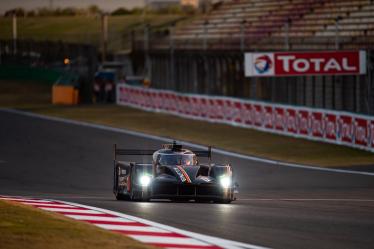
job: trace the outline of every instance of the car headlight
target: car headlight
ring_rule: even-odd
[[[220,183],[223,188],[229,188],[231,185],[231,177],[227,176],[222,176],[220,179]]]
[[[148,175],[142,175],[141,177],[140,175],[139,181],[140,185],[144,187],[146,187],[150,184],[151,180],[151,177]]]

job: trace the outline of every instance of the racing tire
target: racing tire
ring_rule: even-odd
[[[212,200],[204,198],[196,198],[195,201],[195,203],[211,203],[212,201]]]
[[[227,204],[229,204],[233,201],[230,199],[224,199],[222,200],[215,200],[214,203]]]
[[[115,195],[116,200],[122,200],[120,201],[125,200],[130,200],[129,195],[119,193],[118,190],[114,193]]]
[[[149,200],[149,199],[148,195],[144,195],[143,192],[139,191],[135,191],[134,192],[133,187],[130,192],[130,199],[133,201],[144,202],[148,202]]]
[[[128,195],[121,194],[117,194],[115,195],[116,199],[117,200],[121,200],[119,201],[128,200],[130,199]]]

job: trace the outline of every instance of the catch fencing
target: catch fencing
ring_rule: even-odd
[[[244,98],[261,101],[267,101],[275,103],[293,105],[352,112],[364,114],[374,114],[374,51],[367,50],[367,57],[368,66],[366,75],[336,75],[281,77],[245,77],[244,70],[244,53],[237,50],[205,50],[171,50],[150,50],[145,56],[143,51],[133,51],[133,57],[139,68],[143,65],[148,65],[147,73],[153,88],[171,90],[198,94],[217,95]],[[148,58],[148,63],[143,62],[144,58]]]
[[[93,77],[98,65],[98,52],[97,48],[91,45],[73,43],[69,43],[58,41],[16,40],[0,40],[0,65],[5,67],[10,66],[21,66],[41,70],[45,69],[46,71],[51,70],[58,71],[62,73],[72,73],[76,75],[79,75],[81,99],[84,102],[90,102],[92,97],[92,85]]]
[[[244,36],[242,40],[236,36],[215,39],[207,37],[184,39],[180,39],[172,33],[175,27],[171,26],[168,31],[160,32],[145,27],[143,32],[136,32],[132,37],[132,57],[137,67],[137,72],[142,73],[148,77],[153,88],[173,90],[183,92],[244,98],[261,101],[267,101],[280,104],[295,105],[365,114],[374,114],[374,62],[373,41],[370,37],[362,37],[355,39],[348,37],[340,37],[338,45],[334,36],[304,38],[290,37],[285,45],[285,36],[278,39],[273,37],[256,40]],[[330,75],[283,77],[244,77],[244,52],[315,51],[337,51],[355,50],[367,50],[367,75]]]
[[[347,146],[369,151],[374,152],[374,116],[359,115],[347,112],[340,112],[321,109],[269,103],[259,101],[245,100],[237,98],[194,94],[186,94],[173,91],[155,89],[131,86],[124,84],[117,84],[117,104],[138,108],[149,111],[162,112],[179,116],[216,123],[221,123],[289,136],[300,138]]]

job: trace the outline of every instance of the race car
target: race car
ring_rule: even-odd
[[[114,177],[113,192],[117,200],[148,201],[152,199],[166,199],[174,201],[179,200],[188,201],[193,200],[197,202],[210,202],[229,203],[236,200],[237,184],[233,182],[233,170],[231,165],[220,165],[211,163],[211,149],[210,145],[206,151],[192,151],[184,148],[179,144],[174,141],[172,144],[164,144],[160,150],[146,150],[120,149],[114,144]],[[152,163],[142,163],[121,161],[117,160],[117,156],[152,156]],[[198,162],[201,157],[208,157],[208,163],[204,164]]]

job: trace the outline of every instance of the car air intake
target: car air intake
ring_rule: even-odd
[[[179,195],[182,196],[195,196],[195,186],[184,185],[180,185],[179,188]]]

